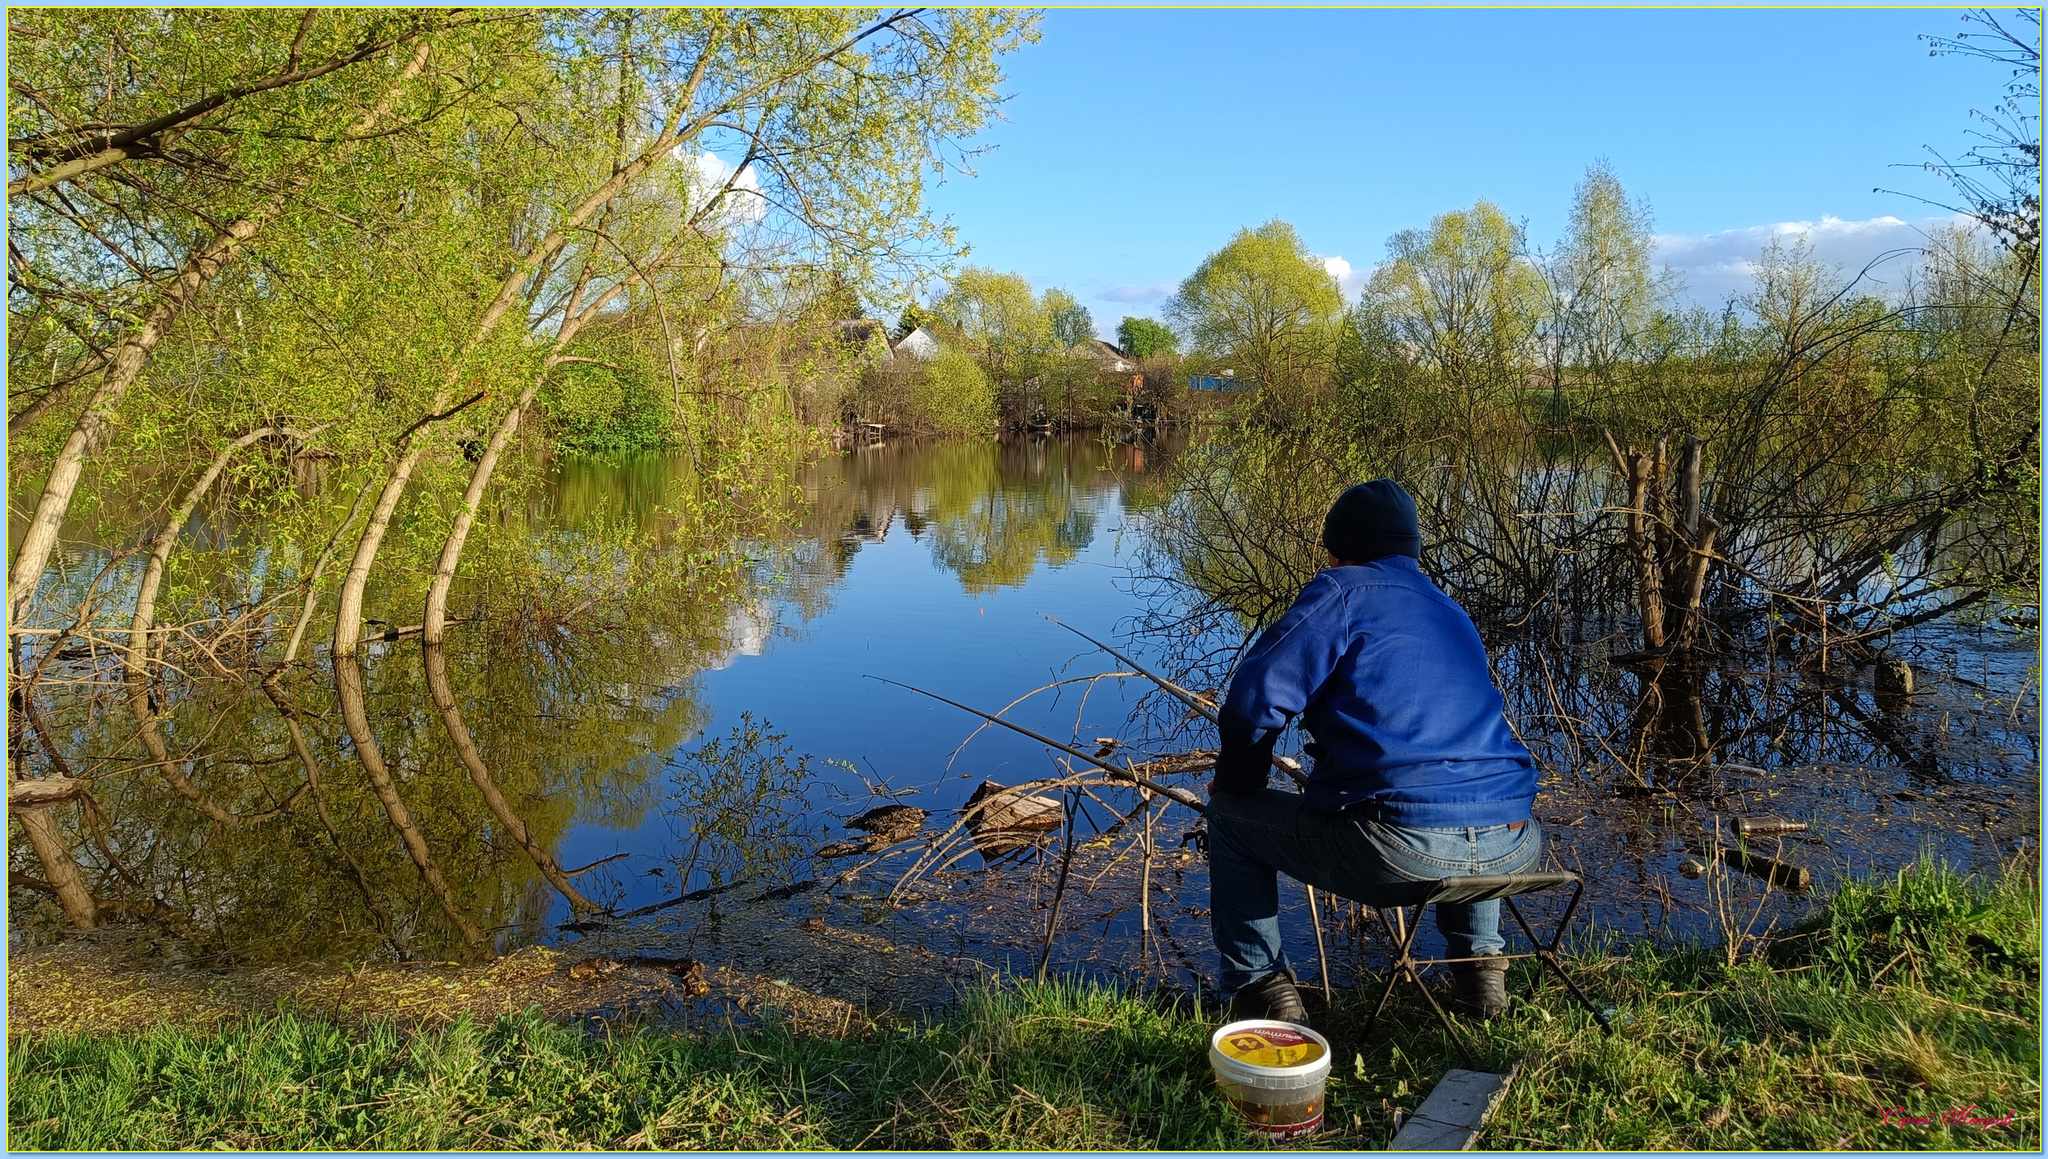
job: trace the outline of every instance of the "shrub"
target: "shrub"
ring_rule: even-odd
[[[974,433],[988,431],[996,422],[995,390],[988,377],[972,357],[956,351],[944,351],[927,364],[913,391],[913,406],[920,423],[946,433]]]
[[[542,395],[558,449],[599,453],[660,449],[668,440],[671,403],[641,374],[619,371],[607,366],[584,363],[558,367]]]

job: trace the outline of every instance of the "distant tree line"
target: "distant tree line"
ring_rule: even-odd
[[[1788,632],[1807,645],[1865,663],[1897,631],[1947,616],[1989,614],[2021,633],[2038,632],[2040,544],[2040,156],[2038,12],[1972,13],[1969,38],[1936,38],[1934,51],[1975,56],[2008,68],[2007,84],[1968,156],[1928,167],[1950,183],[1961,224],[1933,231],[1917,253],[1891,256],[1879,286],[1871,269],[1839,271],[1820,264],[1804,243],[1772,243],[1757,259],[1752,287],[1718,306],[1684,305],[1652,257],[1652,211],[1600,163],[1579,184],[1563,238],[1541,250],[1500,207],[1483,200],[1395,234],[1360,295],[1351,303],[1293,229],[1280,221],[1241,231],[1186,278],[1167,310],[1195,368],[1229,366],[1258,385],[1225,415],[1216,456],[1184,456],[1171,515],[1156,521],[1169,573],[1186,578],[1217,622],[1263,623],[1322,562],[1315,518],[1345,483],[1390,473],[1412,486],[1436,535],[1427,564],[1478,615],[1562,632],[1631,609],[1646,656]],[[1173,639],[1198,638],[1176,622]]]

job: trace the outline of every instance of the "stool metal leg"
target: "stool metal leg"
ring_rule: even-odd
[[[1378,1004],[1364,1031],[1363,1037],[1369,1037],[1400,979],[1405,976],[1414,983],[1459,1051],[1468,1069],[1477,1070],[1475,1057],[1465,1039],[1459,1032],[1449,1015],[1437,1001],[1422,978],[1412,952],[1413,943],[1419,934],[1427,904],[1417,906],[1414,923],[1408,924],[1404,907],[1393,907],[1403,926],[1398,935],[1384,910],[1376,909],[1390,934],[1396,934],[1396,959]]]
[[[1398,964],[1407,958],[1407,934],[1396,931],[1394,921],[1388,918],[1385,909],[1373,906],[1373,912],[1379,919],[1396,948],[1395,966],[1390,968],[1386,984],[1383,988],[1378,1002],[1363,1031],[1363,1036],[1369,1038],[1404,972]],[[1397,906],[1395,913],[1405,918],[1404,912]],[[1404,919],[1402,925],[1405,931],[1406,924]]]
[[[1585,994],[1564,969],[1557,953],[1581,898],[1584,887],[1582,882],[1577,885],[1552,939],[1547,943],[1537,936],[1512,896],[1503,899],[1520,927],[1535,949],[1536,955],[1565,985],[1574,998],[1593,1016],[1604,1032],[1610,1035],[1614,1033],[1611,1016],[1606,1009],[1598,1006]]]

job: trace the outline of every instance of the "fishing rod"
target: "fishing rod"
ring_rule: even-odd
[[[1030,729],[947,697],[910,685],[869,674],[866,678],[905,689],[937,700],[977,716],[989,722],[1012,730],[1101,769],[1117,779],[1140,786],[1165,796],[1199,813],[1206,815],[1206,805],[1200,798],[1187,790],[1160,784],[1138,774],[1128,767],[1122,768]]]
[[[1040,613],[1045,619],[1079,636],[1152,681],[1164,691],[1180,700],[1213,724],[1220,725],[1217,710],[1212,702],[1153,672],[1125,654],[1085,633],[1047,614]],[[1306,788],[1307,778],[1297,767],[1286,762],[1284,758],[1274,755],[1270,758],[1273,766],[1283,771],[1300,786]]]
[[[1081,637],[1130,668],[1151,680],[1164,691],[1180,700],[1220,729],[1220,719],[1212,702],[1153,672],[1132,658],[1103,642],[1045,613],[1040,614],[1049,621]],[[1304,883],[1311,922],[1315,932],[1325,1000],[1332,1001],[1327,958],[1315,887]],[[1276,754],[1270,756],[1273,766],[1282,770],[1299,786],[1306,790],[1307,778],[1296,766],[1289,764]]]

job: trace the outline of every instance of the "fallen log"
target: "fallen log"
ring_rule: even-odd
[[[968,830],[983,857],[992,859],[1021,848],[1038,843],[1063,823],[1063,807],[1059,801],[1042,795],[1025,793],[985,780],[968,800],[962,811],[968,816]]]
[[[1791,892],[1804,892],[1812,886],[1812,874],[1807,868],[1750,853],[1744,850],[1724,848],[1719,851],[1719,858],[1729,867]]]
[[[927,811],[912,806],[898,805],[885,805],[868,811],[845,823],[847,829],[869,833],[873,840],[892,843],[909,839],[921,828],[927,816]]]

